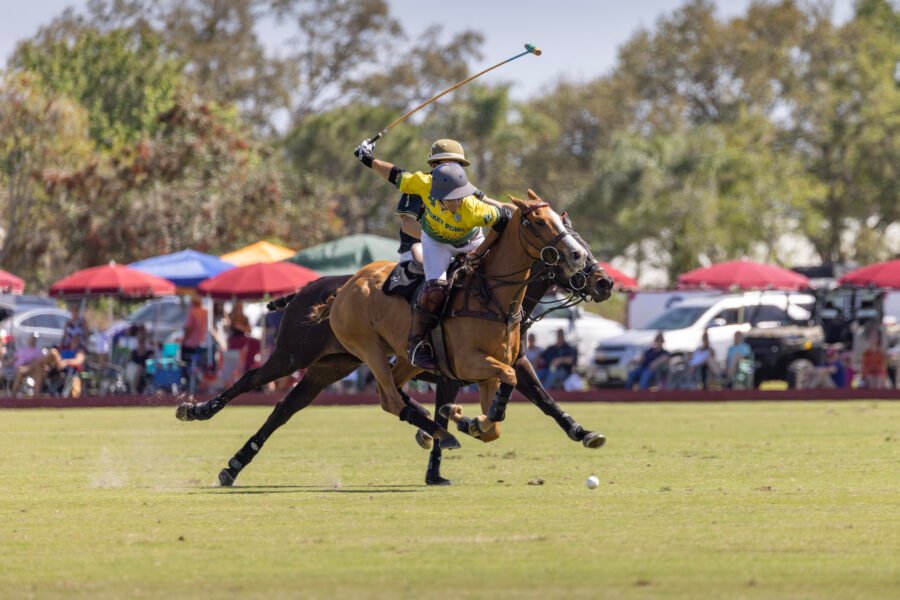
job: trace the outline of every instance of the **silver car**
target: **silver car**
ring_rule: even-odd
[[[38,334],[38,346],[44,348],[59,344],[63,336],[65,325],[71,317],[71,313],[64,309],[49,307],[35,307],[10,314],[2,323],[0,327],[5,330],[7,345],[11,342],[18,348],[26,347],[30,338]]]

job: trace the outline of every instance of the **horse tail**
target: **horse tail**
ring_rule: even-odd
[[[312,322],[317,323],[321,323],[329,319],[332,306],[337,294],[341,290],[339,288],[331,292],[328,295],[322,302],[314,305],[310,310],[309,317]]]
[[[266,304],[266,308],[270,311],[275,311],[283,309],[293,300],[297,294],[296,292],[275,299]]]

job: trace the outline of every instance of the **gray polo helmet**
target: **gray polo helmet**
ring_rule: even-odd
[[[468,181],[467,176],[463,167],[457,163],[442,163],[436,167],[432,174],[432,179],[430,195],[433,199],[440,200],[458,200],[473,194],[478,189]]]

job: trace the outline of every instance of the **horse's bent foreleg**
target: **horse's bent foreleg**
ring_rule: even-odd
[[[420,404],[397,387],[391,367],[384,353],[377,347],[372,351],[364,347],[361,352],[353,352],[358,356],[363,356],[378,384],[378,391],[382,408],[386,411],[396,416],[401,420],[421,429],[434,438],[439,440],[440,445],[445,449],[456,448],[460,447],[458,440],[444,428],[435,423],[426,409]]]
[[[250,390],[260,387],[278,379],[289,375],[297,369],[288,353],[274,352],[262,366],[247,371],[231,386],[208,401],[197,404],[186,402],[179,405],[176,410],[176,417],[180,420],[186,421],[210,419],[221,410],[232,400],[238,396]]]
[[[294,414],[309,405],[325,387],[343,378],[360,365],[359,361],[350,355],[342,355],[323,358],[309,367],[300,382],[293,387],[283,400],[278,403],[264,424],[229,461],[227,467],[219,473],[219,483],[224,486],[231,486],[242,469],[253,460],[272,433],[287,422]]]
[[[586,430],[567,413],[561,409],[540,382],[529,360],[525,356],[520,356],[515,363],[515,369],[517,382],[516,389],[545,414],[554,419],[572,441],[581,442],[587,447],[593,449],[601,447],[605,444],[606,438],[601,433]]]

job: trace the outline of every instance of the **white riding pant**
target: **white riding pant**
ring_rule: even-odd
[[[447,281],[447,269],[454,256],[475,250],[485,238],[479,228],[466,244],[460,247],[436,241],[426,234],[422,235],[422,242],[424,257],[424,266],[426,281],[435,280]]]

